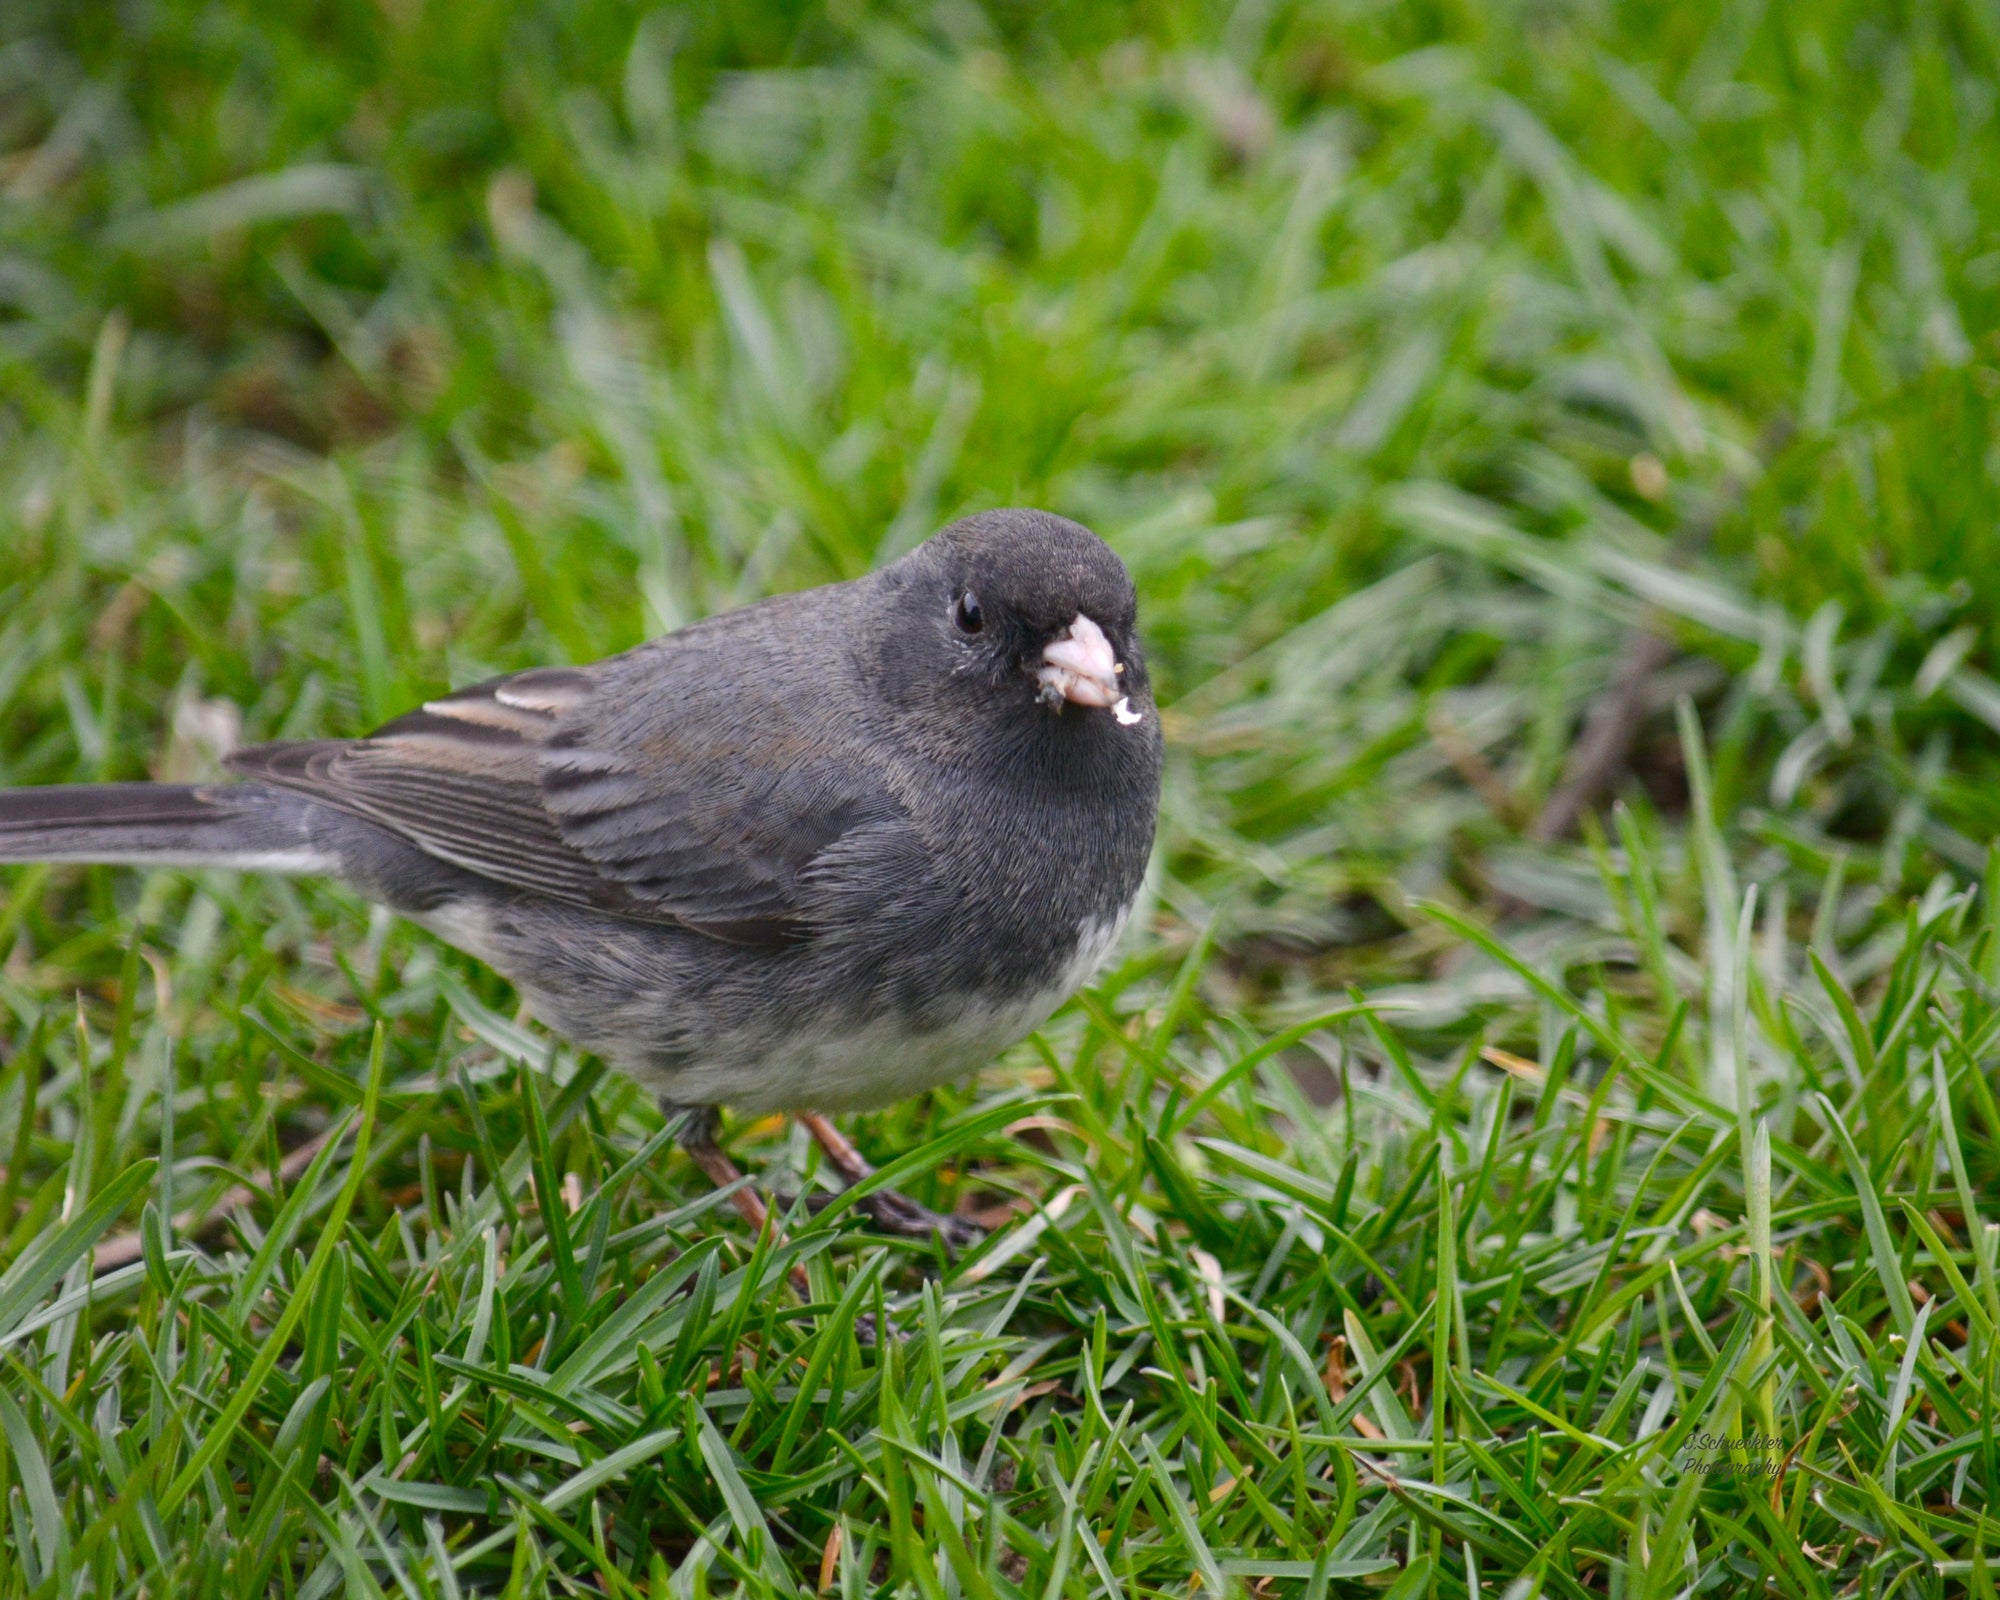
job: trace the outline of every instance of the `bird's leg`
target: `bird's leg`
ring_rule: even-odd
[[[719,1117],[715,1107],[683,1107],[663,1098],[660,1104],[664,1117],[681,1119],[677,1139],[690,1158],[718,1189],[739,1183],[744,1175],[715,1140]],[[761,1233],[771,1218],[767,1204],[753,1188],[745,1184],[731,1193],[730,1202],[754,1231]],[[788,1278],[795,1292],[804,1300],[812,1300],[810,1283],[803,1266],[795,1263],[789,1270]],[[773,1243],[783,1243],[783,1233],[773,1228]]]
[[[719,1117],[714,1107],[684,1107],[662,1100],[661,1111],[669,1118],[681,1118],[677,1140],[689,1157],[718,1189],[740,1183],[745,1176],[715,1140]],[[768,1220],[768,1207],[754,1188],[744,1184],[730,1195],[731,1203],[753,1230],[762,1231]]]
[[[922,1240],[936,1232],[952,1250],[971,1247],[986,1231],[970,1219],[937,1213],[893,1190],[884,1189],[862,1196],[855,1204],[881,1231]],[[797,1113],[798,1121],[821,1147],[830,1166],[849,1188],[870,1176],[874,1169],[828,1118],[815,1113]]]
[[[873,1169],[857,1149],[827,1117],[816,1113],[797,1113],[797,1119],[821,1148],[830,1164],[846,1186],[851,1186],[872,1175]]]

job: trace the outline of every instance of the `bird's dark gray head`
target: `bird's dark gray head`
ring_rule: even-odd
[[[882,637],[883,670],[893,698],[910,710],[950,719],[955,711],[977,716],[995,737],[1040,735],[1070,743],[1088,734],[1146,746],[1158,743],[1157,719],[1137,630],[1137,599],[1131,577],[1117,555],[1089,529],[1045,511],[1012,509],[986,512],[954,523],[878,576],[895,620]]]
[[[1131,575],[1105,541],[1075,522],[1034,510],[997,510],[955,522],[876,576],[884,616],[873,664],[903,733],[946,762],[1038,772],[1063,790],[1109,782],[1157,788],[1161,725],[1138,636],[1138,602]]]
[[[944,528],[920,552],[936,574],[949,579],[960,597],[975,596],[989,627],[999,627],[1020,644],[1050,641],[1083,616],[1108,633],[1129,637],[1136,623],[1136,589],[1123,563],[1104,541],[1079,524],[1042,511],[1008,509],[978,514]]]

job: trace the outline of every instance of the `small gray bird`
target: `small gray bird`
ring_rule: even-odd
[[[823,1114],[884,1103],[967,1074],[1039,1025],[1097,969],[1116,943],[1137,897],[1155,833],[1163,742],[1136,630],[1135,587],[1117,555],[1083,526],[1037,510],[1002,510],[964,519],[870,577],[764,600],[585,667],[533,669],[448,694],[360,739],[267,743],[230,758],[243,781],[217,785],[123,784],[0,790],[0,859],[223,867],[335,877],[496,968],[550,1027],[658,1092],[694,1159],[719,1183],[741,1176],[715,1143],[716,1106],[796,1112],[849,1183],[870,1170]],[[866,1207],[880,1227],[963,1240],[963,1226],[886,1193]],[[762,1204],[744,1188],[738,1206],[761,1226]]]

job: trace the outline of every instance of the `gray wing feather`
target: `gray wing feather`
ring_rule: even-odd
[[[303,792],[394,831],[434,857],[497,883],[620,916],[675,923],[729,942],[778,945],[807,935],[828,889],[829,848],[857,829],[909,828],[870,748],[810,703],[742,687],[740,675],[720,675],[702,650],[674,650],[682,636],[585,669],[541,669],[459,690],[360,739],[265,745],[238,752],[231,764],[265,782]]]

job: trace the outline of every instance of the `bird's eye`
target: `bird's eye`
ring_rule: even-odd
[[[953,622],[960,632],[970,635],[980,633],[984,625],[983,613],[977,596],[970,590],[959,595],[953,610]]]

